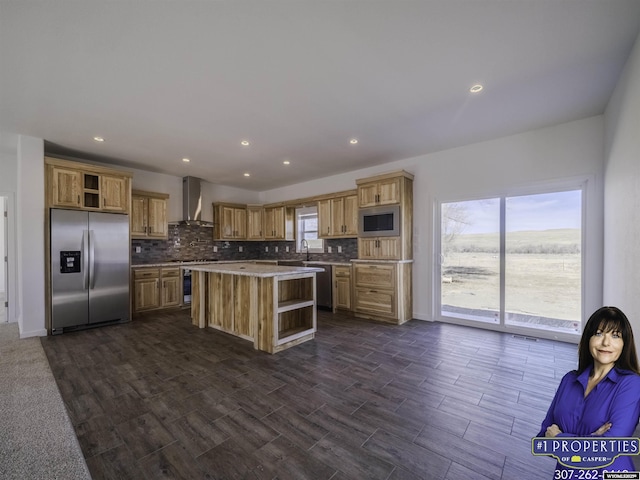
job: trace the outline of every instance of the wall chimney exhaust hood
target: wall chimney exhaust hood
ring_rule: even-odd
[[[188,176],[183,177],[183,218],[180,224],[189,225],[196,225],[212,227],[214,223],[203,221],[202,218],[202,205],[201,182],[202,180],[196,177]]]

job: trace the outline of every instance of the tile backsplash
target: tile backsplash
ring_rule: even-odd
[[[213,231],[209,226],[181,225],[169,225],[168,240],[156,239],[150,240],[132,239],[132,256],[131,261],[133,265],[165,262],[177,260],[187,261],[192,260],[242,260],[265,259],[295,259],[306,260],[306,253],[295,253],[295,241],[212,241]],[[325,253],[310,253],[309,258],[313,261],[348,261],[357,257],[357,238],[325,240]],[[333,253],[327,253],[330,246]],[[138,246],[141,253],[135,252]],[[343,251],[338,254],[338,247]],[[289,253],[285,251],[289,246]]]

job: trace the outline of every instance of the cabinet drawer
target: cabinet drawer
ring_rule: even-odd
[[[160,276],[160,270],[157,268],[152,268],[148,269],[135,269],[134,272],[134,278],[136,279],[153,278],[159,278]]]
[[[349,277],[351,274],[351,267],[341,266],[334,266],[333,272],[336,277]]]
[[[369,287],[378,288],[395,289],[396,285],[396,269],[395,265],[388,265],[376,264],[372,265],[366,264],[355,264],[355,285],[359,287]]]
[[[355,310],[359,312],[376,314],[391,318],[396,318],[396,301],[394,291],[390,290],[362,288],[356,287],[355,304]]]
[[[180,275],[180,268],[163,268],[162,271],[162,276],[163,278],[172,277],[179,277]]]

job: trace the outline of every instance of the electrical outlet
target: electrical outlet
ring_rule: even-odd
[[[267,246],[265,246],[265,252],[268,252],[269,251],[269,247]]]
[[[137,253],[141,253],[141,248],[140,246],[136,246],[135,248],[135,252]]]
[[[342,253],[342,246],[338,246],[337,249],[338,253]]]
[[[216,253],[218,252],[218,248],[217,246],[213,246],[213,252]]]
[[[332,253],[332,248],[333,247],[329,246],[327,248],[328,253]]]
[[[242,254],[243,250],[243,246],[239,246],[238,249],[239,247],[239,252],[241,252]]]
[[[275,253],[278,253],[279,248],[280,247],[276,246],[274,248]]]
[[[286,253],[290,253],[289,252],[290,247],[288,246],[286,246],[285,249]]]

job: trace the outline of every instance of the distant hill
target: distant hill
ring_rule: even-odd
[[[506,236],[506,249],[508,253],[559,254],[573,254],[581,252],[581,229],[552,229],[550,230],[509,232]],[[459,234],[446,246],[450,252],[476,252],[499,253],[499,236],[496,232],[486,234]]]

